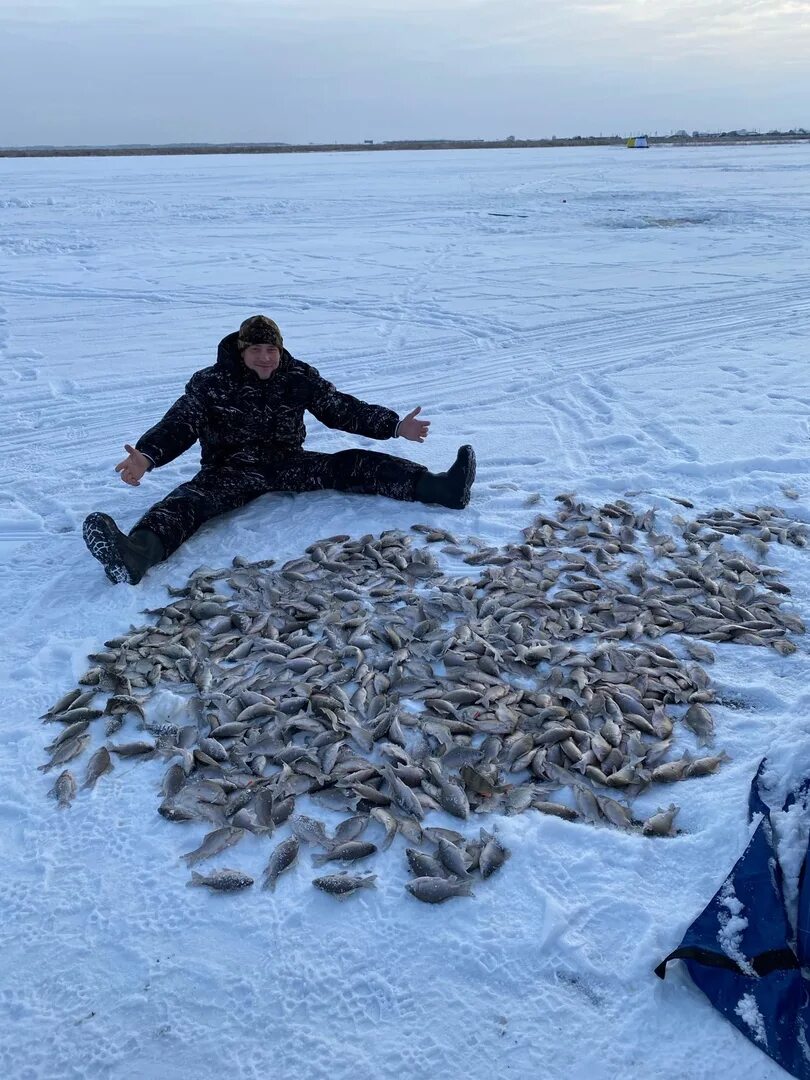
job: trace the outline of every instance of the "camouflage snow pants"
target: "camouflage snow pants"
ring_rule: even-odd
[[[133,529],[149,529],[161,539],[168,557],[205,522],[221,514],[238,508],[268,492],[301,492],[328,489],[364,494],[377,494],[405,501],[414,501],[418,477],[426,471],[426,467],[403,458],[366,450],[352,449],[330,454],[298,450],[280,457],[268,463],[224,466],[204,466],[192,480],[181,485],[148,510]]]

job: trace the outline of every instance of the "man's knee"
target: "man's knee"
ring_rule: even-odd
[[[371,472],[369,468],[368,452],[356,449],[348,449],[329,455],[324,465],[324,486],[346,491],[364,487]]]
[[[340,472],[349,472],[356,468],[362,460],[363,451],[356,449],[347,449],[329,455],[325,463],[326,467],[331,468]]]

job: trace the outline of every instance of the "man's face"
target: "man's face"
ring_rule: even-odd
[[[244,363],[251,371],[255,372],[260,379],[264,380],[270,377],[280,364],[280,350],[275,346],[261,344],[248,346],[242,353]]]

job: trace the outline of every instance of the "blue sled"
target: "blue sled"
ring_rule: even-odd
[[[750,1040],[798,1080],[810,1080],[810,890],[806,856],[801,870],[796,935],[792,932],[785,904],[782,869],[779,864],[770,813],[760,794],[760,778],[765,764],[763,760],[751,785],[749,816],[763,815],[744,853],[704,911],[694,920],[679,946],[654,970],[663,980],[669,960],[683,959],[690,975],[709,1001]],[[806,794],[809,781],[805,781],[800,790],[790,794],[784,808]]]

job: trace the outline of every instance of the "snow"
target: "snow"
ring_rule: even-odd
[[[788,658],[762,648],[721,645],[710,674],[726,704],[714,708],[718,745],[732,758],[716,774],[639,797],[638,814],[678,801],[680,836],[658,840],[527,813],[498,823],[513,858],[475,894],[434,909],[407,897],[401,841],[375,862],[379,886],[340,904],[312,889],[305,864],[285,874],[276,892],[221,896],[190,888],[179,854],[197,845],[206,828],[168,823],[155,814],[161,763],[122,762],[64,812],[45,796],[55,777],[36,772],[52,732],[35,719],[86,669],[86,654],[130,625],[200,564],[227,565],[235,554],[288,559],[317,537],[436,522],[498,544],[511,539],[562,490],[601,501],[622,495],[665,516],[682,510],[670,497],[689,497],[699,509],[777,504],[798,520],[810,521],[810,377],[807,372],[810,148],[793,147],[537,150],[0,161],[0,582],[5,617],[0,658],[0,901],[0,1075],[10,1078],[320,1077],[529,1076],[573,1080],[641,1075],[650,1080],[709,1077],[733,1060],[737,1080],[775,1080],[785,1073],[722,1019],[676,967],[663,984],[651,972],[712,895],[748,842],[747,793],[757,763],[769,753],[772,805],[807,772],[810,668],[806,638]],[[127,489],[112,471],[124,448],[163,413],[194,370],[211,363],[218,339],[260,310],[278,319],[290,350],[347,390],[405,413],[418,404],[433,424],[425,446],[396,442],[392,450],[444,469],[461,442],[474,443],[480,468],[472,504],[463,513],[332,493],[267,497],[205,528],[138,588],[112,587],[81,545],[80,525],[88,511],[102,508],[128,527],[156,498],[195,472],[194,452]],[[810,575],[806,550],[772,545],[767,557],[793,588],[791,610],[810,620]],[[260,869],[268,844],[250,836],[214,864]],[[371,442],[327,430],[311,421],[309,447],[330,451]],[[794,870],[797,829],[791,818],[783,832]]]
[[[744,906],[734,892],[731,881],[727,881],[723,885],[719,895],[719,903],[726,911],[718,916],[721,926],[717,939],[723,952],[731,959],[735,961],[743,972],[754,978],[755,972],[742,950],[742,935],[749,925],[748,920],[743,914]]]
[[[763,1018],[760,1012],[753,994],[745,994],[738,1003],[735,1012],[751,1030],[754,1040],[764,1046],[767,1042],[767,1035]]]

